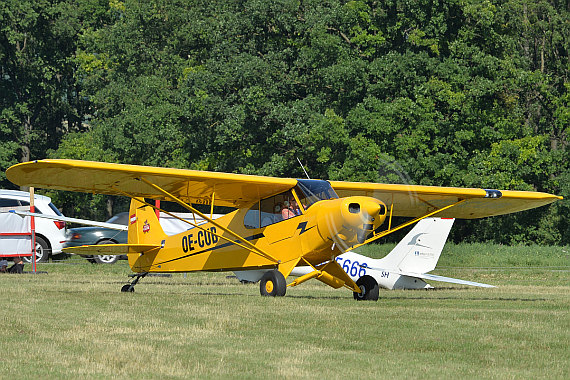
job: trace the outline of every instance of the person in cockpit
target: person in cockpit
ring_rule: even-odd
[[[287,200],[284,201],[284,206],[282,210],[281,211],[281,217],[282,215],[283,220],[288,219],[301,214],[300,210],[296,201],[294,197],[290,196]]]

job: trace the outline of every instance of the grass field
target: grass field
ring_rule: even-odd
[[[481,244],[477,245],[447,245],[435,274],[498,285],[494,290],[439,283],[430,291],[381,291],[379,302],[355,302],[349,290],[334,290],[314,280],[290,289],[284,298],[261,298],[258,285],[242,285],[225,273],[176,274],[169,278],[153,277],[143,279],[133,294],[118,292],[130,272],[125,262],[110,266],[90,264],[77,257],[58,263],[37,265],[48,274],[0,275],[0,285],[3,291],[0,319],[3,329],[0,339],[0,378],[12,379],[61,378],[302,378],[358,379],[367,378],[439,379],[464,378],[491,379],[570,379],[570,259],[568,247],[511,247]],[[380,257],[392,249],[388,244],[367,247],[365,254]]]

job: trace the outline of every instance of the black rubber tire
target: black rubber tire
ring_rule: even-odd
[[[116,263],[119,259],[119,255],[96,255],[92,256],[92,262],[98,264],[112,264]],[[100,244],[115,244],[117,243],[111,240],[102,240],[96,243],[99,245]]]
[[[379,297],[379,287],[377,282],[371,275],[366,275],[359,278],[356,283],[362,291],[362,293],[353,292],[354,299],[359,301],[364,300],[377,301]]]
[[[284,277],[282,273],[276,270],[271,270],[273,271],[266,272],[262,277],[260,281],[260,294],[263,296],[280,297],[286,295],[286,282]]]
[[[134,292],[134,285],[132,288],[130,284],[127,284],[125,285],[121,288],[121,292]]]
[[[35,240],[36,238],[36,263],[44,262],[48,261],[51,254],[51,248],[48,242],[42,236],[36,235]],[[27,256],[23,258],[25,263],[32,263],[33,257],[31,256]]]

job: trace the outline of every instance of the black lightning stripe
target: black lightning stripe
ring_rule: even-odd
[[[300,230],[299,236],[300,235],[301,235],[305,232],[315,227],[315,225],[314,225],[307,229],[306,228],[308,222],[304,221],[306,222],[303,222],[299,223],[298,227],[296,228]]]
[[[299,236],[303,234],[305,232],[315,227],[316,225],[310,226],[307,230],[306,225],[309,223],[307,222],[300,222],[297,228],[297,230],[300,230],[299,235]],[[271,244],[275,244],[291,238],[294,236],[292,235],[276,241],[269,243]]]

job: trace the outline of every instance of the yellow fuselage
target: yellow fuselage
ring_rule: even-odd
[[[143,254],[133,252],[128,255],[130,264],[134,272],[177,272],[237,270],[279,267],[283,266],[292,268],[297,265],[301,257],[308,263],[316,265],[335,257],[357,242],[359,234],[368,233],[380,226],[385,218],[385,206],[377,199],[366,197],[349,197],[340,199],[322,200],[312,205],[300,215],[260,228],[248,228],[243,224],[248,208],[239,209],[215,220],[216,223],[232,231],[278,261],[278,263],[253,251],[237,245],[240,241],[211,222],[205,223],[181,233],[170,236],[164,234],[151,207],[144,206],[134,199],[131,204],[131,223],[129,227],[129,243],[134,244],[150,243],[158,244],[162,247]]]

